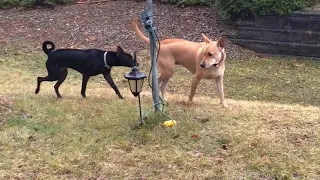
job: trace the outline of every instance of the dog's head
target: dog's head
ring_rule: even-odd
[[[120,66],[133,67],[135,63],[135,61],[132,55],[126,52],[119,46],[117,46],[117,62],[118,60],[117,64]]]
[[[208,37],[203,34],[202,35],[206,43],[204,46],[203,53],[203,58],[200,65],[203,68],[209,68],[213,66],[217,66],[224,60],[226,56],[224,50],[224,48],[227,42],[227,37],[223,36],[216,41],[211,41]]]

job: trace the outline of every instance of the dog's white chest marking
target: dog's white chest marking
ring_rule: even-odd
[[[222,75],[223,75],[223,69],[222,64],[220,68],[220,66],[216,67],[210,67],[206,72],[205,70],[204,77],[202,78],[207,79],[214,79]]]

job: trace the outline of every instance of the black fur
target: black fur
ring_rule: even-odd
[[[66,70],[69,68],[73,69],[79,72],[83,75],[81,93],[82,97],[86,97],[86,89],[87,83],[90,77],[102,74],[107,81],[114,90],[120,99],[124,99],[123,98],[113,80],[110,74],[112,66],[120,66],[133,67],[134,63],[134,59],[130,54],[125,52],[119,45],[117,48],[117,52],[108,51],[106,56],[108,67],[104,67],[104,54],[106,51],[95,49],[89,49],[85,50],[79,49],[61,49],[55,50],[55,46],[53,42],[49,41],[45,41],[42,46],[43,51],[47,54],[48,58],[46,62],[47,72],[48,70],[48,76],[44,77],[37,77],[37,87],[35,93],[38,94],[40,90],[40,86],[41,82],[46,81],[59,81],[55,84],[54,88],[58,98],[62,97],[59,92],[59,86],[63,83],[67,76],[68,71]],[[50,44],[50,48],[46,47]]]

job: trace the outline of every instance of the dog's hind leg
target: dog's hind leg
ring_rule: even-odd
[[[58,80],[58,76],[57,73],[54,72],[56,72],[53,68],[53,71],[48,69],[48,65],[47,63],[48,75],[49,76],[43,77],[38,77],[37,80],[37,87],[35,91],[35,94],[38,94],[40,90],[40,86],[43,81],[56,81]]]
[[[43,81],[56,81],[59,79],[54,76],[50,75],[49,75],[45,77],[38,77],[37,80],[37,87],[35,91],[35,94],[38,94],[40,90],[40,86]]]
[[[46,63],[46,67],[48,72],[48,75],[45,77],[38,77],[37,80],[37,87],[35,91],[35,94],[38,94],[40,90],[40,86],[43,81],[57,81],[59,78],[59,67],[57,65],[53,65],[49,62],[52,62],[48,60]]]
[[[163,79],[161,79],[161,75],[158,79],[158,87],[161,87],[162,83],[163,83]],[[161,98],[164,100],[165,100],[163,96],[163,92],[161,88],[160,88],[161,96],[162,94]]]
[[[123,97],[118,89],[109,73],[104,73],[103,75],[105,79],[106,79],[109,84],[114,90],[120,99],[123,99]]]
[[[160,78],[159,76],[158,80],[160,87],[161,94],[164,101],[167,101],[166,94],[166,87],[170,79],[173,75],[175,70],[175,63],[174,59],[169,59],[159,58],[158,63],[159,61],[158,65],[160,72]],[[161,82],[161,86],[160,84]],[[165,62],[167,63],[164,63]]]
[[[66,68],[64,69],[62,69],[59,76],[58,81],[54,86],[54,88],[58,98],[62,98],[61,94],[59,92],[59,88],[62,83],[63,83],[67,76],[68,72]]]
[[[166,94],[166,87],[168,82],[170,78],[168,79],[166,78],[165,80],[160,74],[160,78],[159,76],[158,81],[160,86],[160,90],[162,97],[163,100],[166,101],[167,101]]]
[[[82,83],[81,93],[82,97],[86,97],[86,89],[87,83],[90,77],[91,76],[87,75],[83,74],[83,78]]]
[[[37,80],[37,87],[35,91],[35,94],[38,94],[40,90],[40,86],[42,81],[44,81],[42,80],[48,77],[38,77]]]

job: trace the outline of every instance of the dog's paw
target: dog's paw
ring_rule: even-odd
[[[224,105],[223,108],[231,109],[231,106],[227,105]]]
[[[224,109],[225,108],[232,108],[224,102],[222,103],[221,103]]]
[[[183,103],[184,105],[189,106],[195,105],[195,103],[194,102],[189,100],[190,101],[184,102]]]

